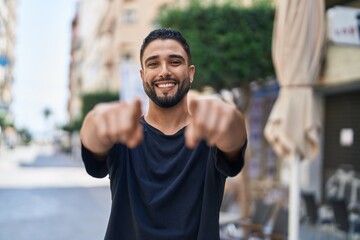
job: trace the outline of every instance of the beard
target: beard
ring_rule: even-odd
[[[143,84],[144,90],[147,95],[157,106],[165,108],[169,108],[174,106],[178,104],[184,97],[188,92],[190,88],[190,81],[189,77],[187,77],[181,82],[177,79],[165,79],[168,80],[172,80],[176,82],[179,86],[177,91],[174,96],[167,96],[169,95],[161,96],[157,96],[155,89],[155,82],[150,84],[145,82],[143,82]],[[157,84],[160,81],[156,81]]]

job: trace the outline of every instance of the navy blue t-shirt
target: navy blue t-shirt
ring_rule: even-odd
[[[205,142],[200,142],[195,149],[190,149],[185,146],[184,133],[185,127],[173,135],[166,135],[150,125],[142,117],[141,122],[144,128],[144,141],[133,149],[129,149],[125,145],[117,144],[109,151],[106,161],[99,161],[86,148],[82,146],[82,156],[87,172],[94,177],[104,177],[109,174],[112,199],[112,205],[110,217],[106,233],[105,240],[199,240],[219,240],[219,212],[223,195],[225,181],[227,176],[234,176],[239,173],[243,166],[246,144],[243,148],[236,161],[229,163],[221,152],[215,148],[207,146]]]

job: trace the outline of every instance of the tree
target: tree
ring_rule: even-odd
[[[32,136],[28,129],[24,128],[22,129],[20,129],[17,131],[21,141],[23,144],[28,145],[32,140]]]
[[[96,104],[105,102],[109,102],[119,100],[119,94],[118,92],[114,92],[105,91],[101,92],[97,92],[84,94],[82,96],[82,116],[85,117],[85,116]]]
[[[13,121],[8,112],[4,111],[0,109],[0,130],[3,129],[7,128],[5,127],[11,126],[13,125]],[[0,132],[1,134],[1,130]]]
[[[82,103],[81,116],[80,118],[73,121],[62,127],[63,130],[70,132],[79,131],[82,125],[83,120],[87,113],[97,104],[103,102],[109,102],[119,100],[119,93],[115,92],[104,91],[100,92],[96,92],[83,94],[81,97],[82,99]]]
[[[236,6],[232,4],[203,6],[197,1],[193,1],[188,8],[182,9],[172,9],[164,10],[158,19],[158,23],[163,27],[169,27],[177,29],[186,37],[192,49],[192,58],[197,70],[192,88],[199,89],[205,86],[209,85],[213,87],[217,90],[224,88],[247,87],[249,83],[255,80],[261,80],[274,75],[271,54],[271,44],[274,13],[274,9],[271,4],[263,0],[256,3],[251,7]]]
[[[45,107],[47,108],[44,108],[43,113],[44,119],[46,120],[50,119],[48,118],[52,115],[52,111],[49,107]]]

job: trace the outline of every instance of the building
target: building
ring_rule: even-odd
[[[328,36],[326,46],[326,53],[321,76],[318,84],[315,90],[321,100],[323,115],[322,122],[323,132],[322,151],[321,155],[322,161],[322,191],[326,195],[326,184],[330,177],[340,168],[345,167],[350,167],[357,178],[352,179],[353,188],[358,189],[357,201],[360,202],[360,166],[359,162],[360,148],[360,50],[360,0],[354,0],[349,1],[339,0],[326,0],[326,11],[328,26],[327,32]]]
[[[316,193],[318,200],[325,200],[329,193],[328,184],[330,178],[341,168],[347,174],[344,178],[348,185],[342,189],[349,194],[348,198],[360,204],[360,166],[359,162],[360,148],[360,45],[360,0],[325,0],[326,32],[327,36],[324,45],[324,55],[319,78],[314,87],[315,94],[321,117],[321,130],[320,153],[317,159],[313,161],[301,161],[301,187],[303,191]],[[260,149],[254,149],[257,154],[254,162],[249,162],[250,166],[264,164],[260,169],[265,169],[272,157],[261,157],[268,152],[259,136]],[[276,166],[279,177],[284,173],[284,179],[289,182],[289,163],[282,162],[282,166]],[[255,108],[251,111],[256,113],[255,120],[261,119]],[[249,129],[250,133],[254,132],[259,135],[256,129]],[[272,101],[260,99],[262,101],[271,103]],[[251,189],[261,189],[254,185]],[[262,189],[264,185],[262,181],[260,184]],[[263,107],[261,113],[266,111]],[[259,127],[264,126],[264,122]]]
[[[68,106],[70,122],[80,117],[81,101],[80,94],[98,91],[120,91],[124,80],[121,76],[121,69],[124,64],[133,66],[137,72],[139,68],[139,47],[147,33],[156,27],[156,17],[159,12],[169,7],[185,7],[191,0],[159,0],[151,2],[144,0],[79,0],[78,10],[73,22],[73,33],[70,72],[69,80],[70,97]],[[329,37],[326,43],[326,51],[321,76],[315,87],[315,91],[318,96],[322,107],[323,117],[322,121],[323,131],[322,151],[320,156],[321,164],[311,169],[318,169],[323,172],[321,182],[312,185],[324,185],[327,179],[338,166],[345,163],[351,164],[359,171],[360,164],[356,164],[356,158],[359,154],[360,144],[358,138],[360,131],[358,123],[360,119],[360,88],[360,45],[335,42]],[[360,8],[360,0],[325,0],[325,4],[327,13],[339,5],[356,9]],[[343,34],[359,34],[359,18],[357,28],[343,29]],[[344,147],[340,141],[340,135],[344,135],[349,143]],[[205,0],[210,3],[218,3],[227,2],[226,0]],[[327,32],[331,33],[331,21],[328,19],[329,27]],[[251,4],[251,0],[245,1],[238,1],[244,4]]]
[[[139,55],[139,49],[145,36],[152,30],[158,26],[156,22],[156,17],[159,12],[170,7],[184,7],[188,5],[191,0],[159,0],[155,1],[139,0],[79,0],[78,5],[77,13],[74,19],[72,29],[72,44],[69,83],[70,97],[68,103],[69,123],[81,117],[80,111],[81,107],[80,95],[84,93],[89,93],[99,91],[112,91],[119,92],[123,83],[122,74],[123,68],[127,68],[127,75],[130,70],[132,75],[137,75],[140,68]],[[204,3],[224,3],[229,2],[228,0],[200,0]],[[245,5],[251,4],[252,0],[235,0],[238,2]]]
[[[4,124],[8,124],[12,123],[11,105],[13,98],[12,91],[12,87],[14,79],[14,68],[15,60],[14,56],[15,44],[15,34],[16,14],[17,0],[12,1],[0,0],[0,122],[3,122]]]

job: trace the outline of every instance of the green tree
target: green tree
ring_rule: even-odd
[[[17,131],[20,138],[22,144],[28,145],[32,140],[32,136],[28,129],[24,128],[22,128]]]
[[[274,75],[271,54],[271,44],[274,13],[274,8],[267,1],[259,0],[251,7],[245,7],[232,4],[203,6],[197,1],[193,1],[188,8],[182,9],[168,9],[163,11],[157,20],[160,26],[178,29],[187,39],[192,49],[193,62],[197,69],[194,82],[192,87],[196,89],[200,89],[208,84],[218,90],[224,88],[243,87],[247,87],[250,82],[255,80],[260,81],[265,78]]]
[[[4,129],[6,125],[6,118],[5,113],[4,115],[1,111],[0,113],[0,129]]]
[[[46,120],[50,119],[48,118],[52,115],[52,111],[49,107],[45,107],[47,108],[44,108],[43,113],[44,119]]]
[[[83,94],[82,97],[82,116],[84,117],[96,104],[104,102],[109,102],[119,100],[119,93],[115,92],[103,91],[105,92],[98,92]]]
[[[83,120],[87,113],[97,104],[103,102],[108,102],[115,101],[119,99],[119,93],[115,92],[104,91],[102,92],[96,92],[83,94],[81,97],[82,101],[81,117],[72,122],[71,122],[66,125],[62,127],[62,129],[69,132],[78,131],[79,131],[82,125]]]
[[[13,125],[13,121],[12,120],[9,116],[8,112],[4,111],[0,109],[0,131],[2,128],[2,130],[9,126]]]

